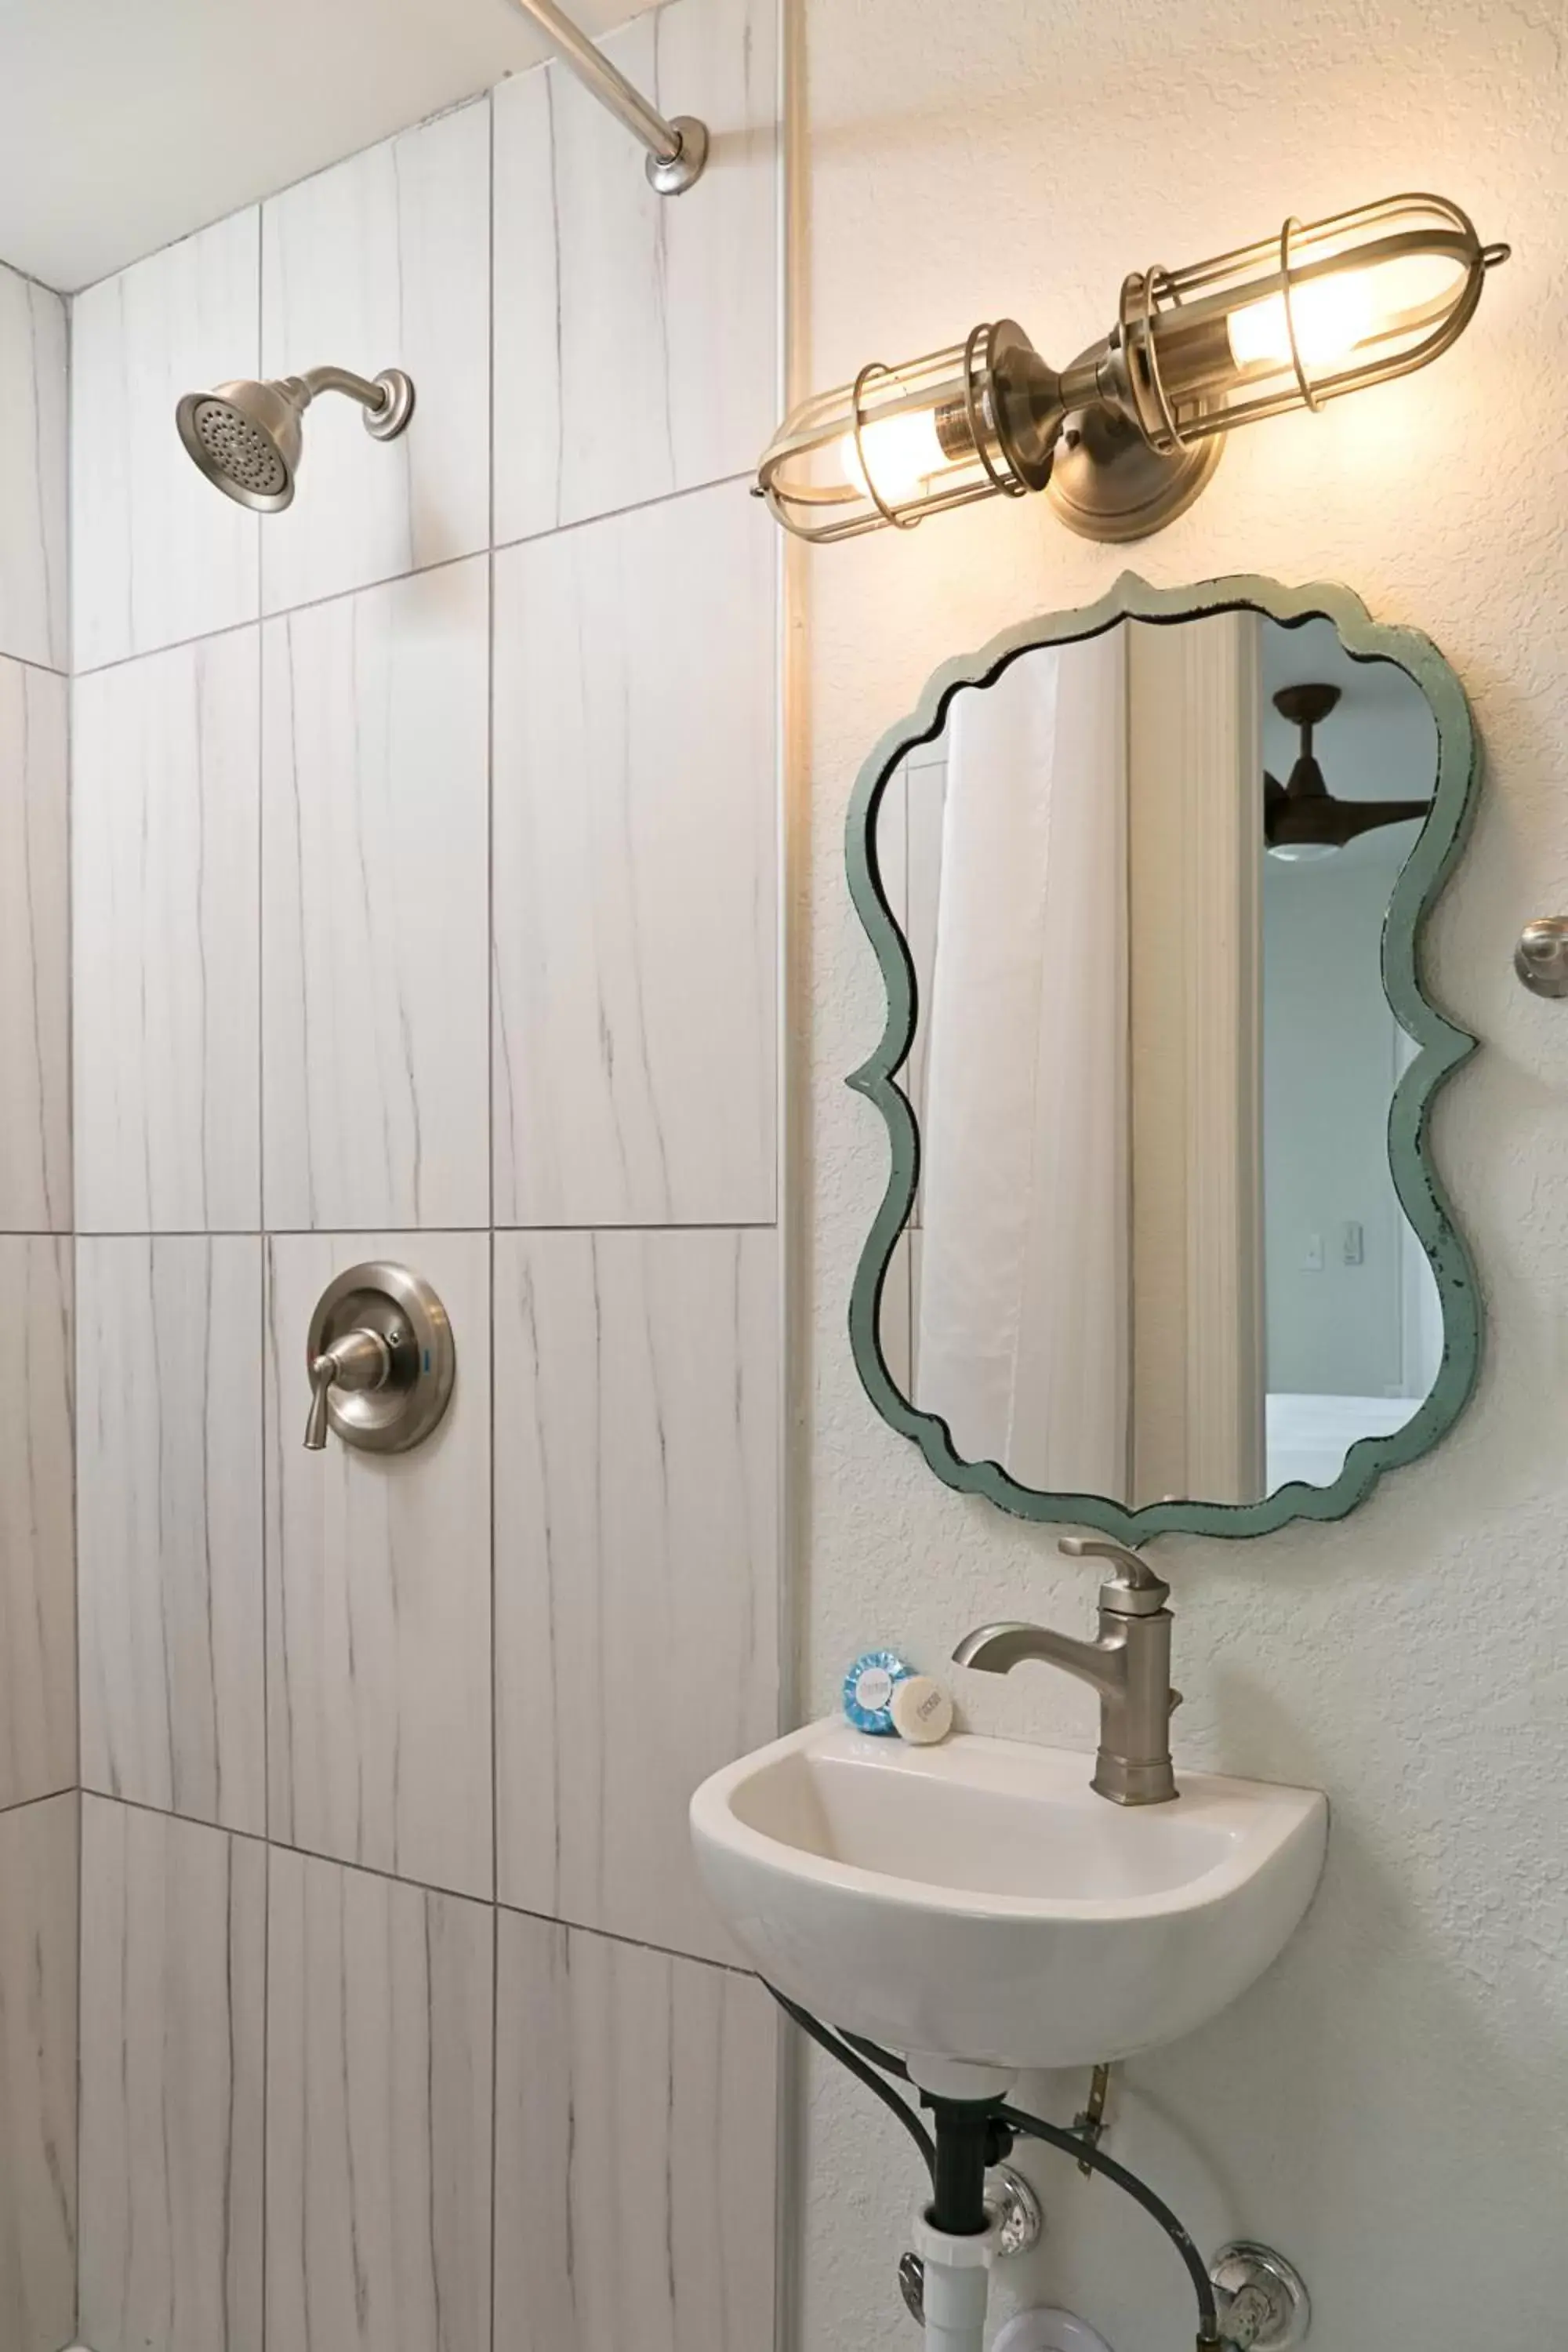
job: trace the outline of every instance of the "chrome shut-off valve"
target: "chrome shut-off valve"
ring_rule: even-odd
[[[303,1444],[310,1450],[324,1450],[330,1427],[346,1444],[367,1451],[406,1451],[435,1431],[447,1409],[454,1383],[456,1355],[450,1324],[439,1297],[422,1277],[391,1262],[366,1262],[344,1271],[323,1291],[312,1316],[305,1353],[311,1393]]]

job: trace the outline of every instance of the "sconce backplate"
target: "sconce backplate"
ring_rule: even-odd
[[[356,1329],[373,1330],[384,1341],[391,1357],[391,1371],[383,1387],[363,1390],[331,1389],[328,1405],[331,1424],[343,1443],[365,1451],[401,1452],[417,1444],[437,1426],[448,1407],[455,1377],[456,1351],[450,1323],[439,1297],[424,1278],[397,1264],[377,1260],[354,1265],[334,1278],[320,1297],[310,1322],[306,1356],[308,1368],[333,1341]]]
[[[1068,417],[1058,440],[1047,493],[1059,519],[1076,532],[1097,541],[1116,543],[1140,540],[1160,530],[1185,510],[1205,488],[1221,457],[1225,436],[1215,434],[1167,457],[1152,449],[1136,428],[1106,409],[1088,409]]]

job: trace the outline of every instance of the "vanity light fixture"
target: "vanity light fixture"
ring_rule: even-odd
[[[1404,194],[1306,226],[1290,218],[1277,236],[1173,272],[1158,266],[1124,280],[1117,325],[1060,374],[1039,355],[1020,326],[1007,320],[975,327],[964,342],[895,367],[870,362],[851,383],[809,399],[791,413],[763,457],[755,488],[786,529],[810,541],[834,541],[888,525],[909,529],[929,515],[989,497],[1047,489],[1062,520],[1085,536],[1107,541],[1142,538],[1176,518],[1207,485],[1226,433],[1240,425],[1324,402],[1426,365],[1455,342],[1475,312],[1486,272],[1510,256],[1507,245],[1482,245],[1468,215],[1443,197]]]

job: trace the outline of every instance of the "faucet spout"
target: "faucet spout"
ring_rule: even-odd
[[[1005,1622],[976,1629],[962,1641],[953,1653],[954,1663],[989,1673],[1005,1674],[1027,1659],[1049,1663],[1089,1684],[1104,1697],[1119,1694],[1125,1685],[1127,1644],[1124,1634],[1115,1633],[1089,1642],[1021,1622]]]
[[[1050,1664],[1094,1687],[1100,1701],[1100,1739],[1092,1786],[1099,1794],[1125,1806],[1169,1801],[1177,1795],[1169,1746],[1169,1717],[1180,1696],[1169,1685],[1172,1616],[1166,1604],[1170,1589],[1141,1559],[1117,1546],[1068,1538],[1062,1542],[1063,1551],[1112,1558],[1122,1572],[1100,1589],[1097,1639],[1086,1641],[1019,1621],[984,1624],[965,1636],[953,1652],[955,1664],[1000,1675],[1030,1659]]]

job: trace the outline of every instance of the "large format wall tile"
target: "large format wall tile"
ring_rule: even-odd
[[[0,415],[6,422],[0,446],[0,653],[63,671],[68,662],[67,484],[68,336],[66,303],[59,296],[5,268],[0,268]]]
[[[395,364],[413,377],[416,404],[411,426],[390,445],[369,437],[358,405],[336,395],[319,399],[304,422],[306,465],[296,503],[262,530],[263,607],[269,613],[483,548],[489,532],[489,110],[482,100],[375,146],[273,198],[263,207],[263,368],[269,378],[331,362],[369,376]]]
[[[503,542],[750,470],[776,423],[775,30],[762,0],[678,0],[631,23],[604,44],[607,54],[665,110],[700,117],[712,133],[710,162],[692,200],[654,194],[623,129],[563,69],[552,66],[511,80],[496,90],[496,540]]]
[[[69,1126],[69,945],[67,686],[64,679],[0,656],[0,1230],[68,1231],[71,1221]],[[6,526],[0,511],[0,550]]]
[[[171,246],[77,296],[72,305],[71,563],[75,666],[83,670],[256,617],[258,607],[257,519],[206,481],[185,454],[176,434],[175,407],[182,394],[258,373],[259,215],[251,207]]]
[[[490,2270],[493,1914],[486,1907],[275,1849],[271,1858],[269,1923],[268,2352],[490,2352]]]
[[[13,1806],[72,1787],[77,1780],[75,1561],[72,1467],[71,1244],[65,1237],[0,1235],[0,1328],[7,1337],[0,1360],[0,1807]],[[0,1873],[0,1912],[7,1899]]]
[[[79,1551],[83,1779],[89,1789],[259,1834],[265,1830],[261,1421],[261,1245],[258,1237],[85,1238],[78,1244]]]
[[[497,2239],[497,2345],[515,2352],[760,2352],[773,2343],[776,2037],[771,2000],[756,1981],[734,1972],[502,1912],[499,1930],[497,2212],[508,2218]]]
[[[679,1950],[734,1957],[696,1881],[685,1818],[691,1790],[711,1770],[776,1732],[777,1670],[775,1237],[770,1231],[498,1234],[496,1276],[496,1525],[500,1897],[519,1906]]]
[[[258,1224],[258,736],[259,709],[257,632],[247,628],[77,681],[73,748],[77,1209],[81,1231],[253,1229]]]
[[[766,1223],[774,1214],[775,806],[773,547],[743,490],[725,486],[510,550],[496,561],[495,1024],[496,1216],[502,1224]]]
[[[489,1236],[426,1234],[273,1236],[268,1311],[268,1449],[270,1834],[292,1844],[431,1884],[486,1896],[491,1892],[490,1589]],[[310,1312],[330,1278],[355,1263],[382,1256],[405,1261],[434,1284],[454,1327],[458,1371],[450,1407],[437,1432],[405,1454],[374,1454],[345,1446],[331,1433],[323,1453],[307,1453],[300,1443],[309,1401],[304,1349]]]
[[[267,1855],[260,1843],[89,1796],[83,1800],[80,2336],[97,2352],[258,2352],[261,2341],[262,2127]]]
[[[489,1218],[486,972],[488,882],[488,580],[482,557],[271,621],[264,625],[264,1041],[267,1223],[278,1229],[484,1224]]]
[[[73,1793],[0,1814],[0,2340],[9,2352],[53,2352],[72,2340],[76,2308],[79,1799]]]

